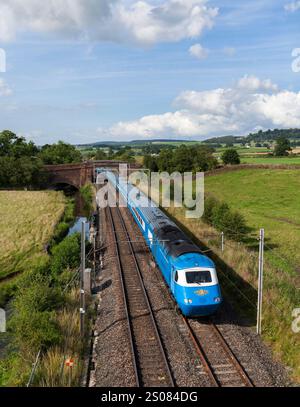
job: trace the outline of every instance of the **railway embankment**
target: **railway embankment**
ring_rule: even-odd
[[[85,344],[80,335],[79,329],[78,296],[78,269],[80,262],[80,234],[67,235],[70,225],[75,221],[74,204],[73,200],[64,198],[62,193],[52,191],[41,193],[45,196],[50,195],[61,196],[63,205],[55,219],[50,205],[45,207],[39,217],[34,219],[38,233],[45,233],[45,222],[53,218],[49,234],[43,239],[36,241],[36,245],[40,248],[42,261],[31,263],[24,253],[27,266],[18,277],[9,283],[13,285],[10,302],[11,314],[7,324],[7,339],[5,351],[0,362],[0,383],[4,386],[63,386],[78,385],[81,379],[83,364],[82,356]],[[74,366],[71,377],[65,366],[65,360],[69,357],[74,358]],[[33,204],[22,213],[27,216],[19,222],[23,222],[29,227],[28,209],[34,212]],[[34,197],[38,193],[32,193]]]
[[[133,262],[127,242],[131,242],[157,326],[169,368],[175,384],[179,386],[202,386],[202,387],[235,385],[240,386],[285,386],[288,382],[284,368],[273,360],[269,351],[246,324],[242,323],[228,302],[213,322],[225,344],[226,351],[220,344],[220,338],[216,338],[214,343],[207,321],[198,321],[196,337],[202,344],[204,335],[210,349],[202,349],[204,356],[199,356],[199,348],[193,339],[181,315],[179,315],[160,272],[157,268],[139,230],[127,208],[121,208],[121,214],[127,231],[125,237],[123,228],[119,221],[114,227],[107,209],[100,217],[102,221],[103,238],[102,255],[103,267],[98,279],[97,297],[99,302],[95,327],[95,337],[92,355],[92,367],[89,385],[93,387],[110,386],[136,386],[137,376],[141,374],[143,386],[143,377],[157,381],[161,380],[161,386],[168,380],[168,375],[157,370],[153,371],[153,360],[147,360],[147,354],[139,344],[139,340],[148,344],[148,349],[152,350],[154,335],[147,335],[149,326],[144,316],[150,316],[150,311],[138,301],[134,303],[141,312],[134,317],[143,319],[144,329],[138,331],[139,339],[135,342],[133,330],[132,335],[134,346],[130,337],[130,328],[125,310],[126,287],[123,286],[120,271],[120,262],[124,263],[131,270]],[[137,300],[137,296],[141,294],[142,289],[137,283],[130,286],[131,290],[136,289],[138,293],[131,293],[131,301]],[[136,345],[139,358],[144,357],[142,365],[138,360],[135,366]],[[129,305],[128,310],[130,320],[130,312],[138,312]],[[122,252],[118,254],[117,244],[122,245]],[[120,213],[113,216],[119,217]]]

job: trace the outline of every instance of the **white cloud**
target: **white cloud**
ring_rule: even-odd
[[[205,91],[184,91],[174,100],[174,105],[178,110],[174,112],[169,112],[162,114],[145,116],[138,120],[127,122],[121,122],[109,129],[109,134],[116,139],[133,139],[137,137],[153,138],[160,137],[187,137],[206,138],[214,136],[230,134],[242,135],[260,128],[279,128],[300,127],[300,92],[296,93],[286,90],[281,90],[269,80],[261,80],[253,76],[246,76],[238,80],[232,88],[222,88]]]
[[[12,90],[10,88],[2,78],[0,78],[0,96],[8,96],[12,94]]]
[[[245,90],[254,91],[262,90],[269,91],[275,91],[279,90],[277,85],[272,83],[270,79],[262,80],[254,76],[250,76],[246,75],[238,81],[238,87]]]
[[[131,42],[143,45],[150,45],[158,42],[177,41],[187,38],[194,38],[199,36],[205,28],[211,28],[218,13],[218,9],[207,6],[207,0],[164,0],[160,2],[147,0],[48,0],[41,5],[40,0],[0,0],[0,41],[8,41],[14,39],[18,32],[29,32],[51,33],[67,38],[101,40],[106,40],[118,42]]]
[[[289,3],[284,6],[285,10],[289,12],[295,12],[300,9],[300,0],[299,0],[297,1],[296,1]]]
[[[201,44],[198,43],[193,45],[189,48],[189,54],[193,56],[200,60],[203,59],[207,58],[208,54],[208,50],[202,47]]]

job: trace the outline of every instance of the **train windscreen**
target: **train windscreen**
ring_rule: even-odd
[[[208,271],[204,270],[205,271],[190,271],[186,272],[186,280],[188,284],[194,284],[211,283],[212,281],[211,272],[207,270]]]

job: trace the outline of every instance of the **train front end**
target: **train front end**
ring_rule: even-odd
[[[206,258],[205,265],[199,265],[195,258],[200,256],[197,254],[192,256],[193,258],[193,262],[197,264],[195,267],[176,269],[174,285],[176,300],[183,314],[188,317],[193,317],[208,316],[214,314],[220,306],[222,302],[222,297],[215,266],[211,260]],[[203,263],[203,256],[201,256],[201,259]]]

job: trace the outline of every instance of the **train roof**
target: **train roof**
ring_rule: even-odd
[[[178,226],[148,197],[142,192],[139,193],[148,199],[148,207],[144,207],[136,205],[146,220],[152,227],[158,239],[168,255],[174,258],[178,258],[190,254],[201,255],[202,263],[206,263],[202,267],[207,267],[214,266],[213,262],[207,257],[202,255],[202,252],[198,246],[194,244]],[[131,192],[135,187],[128,183],[127,190],[129,197]],[[122,190],[122,183],[119,178],[119,186]],[[204,258],[208,260],[208,262],[204,262]]]
[[[187,253],[173,259],[172,263],[175,268],[179,270],[194,268],[200,267],[201,268],[215,268],[215,265],[213,261],[208,257],[202,254],[198,253]]]
[[[167,254],[175,258],[179,257],[187,253],[202,253],[199,247],[195,245],[177,225],[161,210],[157,207],[140,207],[139,209],[140,211],[151,225],[157,237],[161,244],[164,248]]]

